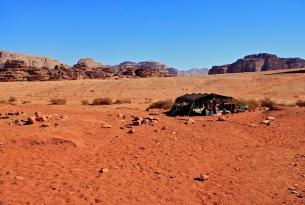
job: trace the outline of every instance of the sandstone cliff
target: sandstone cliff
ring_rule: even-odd
[[[220,66],[214,66],[209,70],[209,74],[218,74],[231,73],[252,72],[264,71],[275,70],[285,69],[296,68],[301,68],[305,67],[305,61],[304,59],[296,58],[281,58],[276,56],[276,55],[264,53],[260,53],[262,54],[248,55],[241,59],[239,59],[235,62],[231,64]]]

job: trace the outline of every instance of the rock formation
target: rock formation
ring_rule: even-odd
[[[297,68],[301,68],[305,67],[305,60],[298,58],[280,58],[272,54],[263,53],[259,54],[245,56],[243,59],[239,59],[235,62],[231,64],[220,66],[214,66],[209,70],[209,74],[218,74],[230,73],[253,72],[264,71],[275,70],[288,69]]]
[[[207,75],[209,70],[208,68],[192,68],[192,69],[180,71],[179,74],[179,75],[186,76],[194,76],[203,75]]]
[[[172,77],[178,75],[178,71],[173,68],[169,68],[164,64],[152,61],[146,61],[138,63],[127,61],[115,66],[105,65],[97,62],[93,59],[89,58],[80,59],[74,66],[70,67],[56,60],[43,57],[38,57],[5,51],[0,51],[0,81],[37,81],[62,80],[91,79],[117,77]]]

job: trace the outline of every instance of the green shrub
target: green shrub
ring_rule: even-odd
[[[150,109],[163,109],[167,110],[171,108],[173,106],[174,102],[172,100],[168,99],[169,100],[161,100],[153,103],[147,108]]]
[[[65,105],[66,103],[66,99],[62,98],[53,98],[55,99],[51,99],[50,102],[52,105]]]
[[[93,100],[92,105],[111,105],[113,103],[111,98],[97,98]]]

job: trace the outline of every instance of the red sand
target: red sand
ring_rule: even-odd
[[[305,204],[305,108],[287,108],[269,113],[254,112],[231,115],[223,122],[217,121],[217,117],[192,117],[197,123],[189,125],[184,124],[185,120],[178,118],[171,118],[164,115],[157,115],[159,122],[153,126],[143,125],[135,127],[135,134],[128,134],[128,129],[120,129],[121,126],[131,122],[131,115],[146,116],[150,113],[128,108],[110,109],[103,107],[81,106],[70,106],[30,105],[18,106],[0,105],[0,112],[25,111],[25,115],[11,117],[11,119],[22,119],[28,116],[33,116],[36,111],[44,115],[59,114],[48,117],[48,128],[40,128],[41,123],[21,126],[8,124],[9,119],[0,119],[0,199],[5,205],[28,204],[146,204],[232,204],[236,205],[257,204]],[[260,123],[266,115],[275,117],[275,120],[270,127]],[[193,179],[205,173],[210,178],[202,183]],[[113,128],[101,128],[102,121],[111,124]],[[118,117],[118,113],[126,114],[126,119]],[[106,173],[99,173],[101,168],[109,169]]]

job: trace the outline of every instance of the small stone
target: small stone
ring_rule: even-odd
[[[269,126],[270,124],[271,126],[271,121],[269,120],[263,120],[262,123]]]
[[[133,134],[135,133],[135,129],[131,129],[126,133]]]
[[[43,124],[39,127],[46,128],[50,126],[47,124]]]
[[[22,180],[24,180],[24,178],[20,176],[16,176],[15,179]]]
[[[166,130],[167,128],[165,126],[160,129],[162,130]]]
[[[258,126],[255,124],[249,124],[250,127],[252,127],[256,128]]]
[[[171,133],[175,135],[177,133],[175,131],[171,131],[173,132]]]
[[[142,121],[138,120],[134,121],[133,121],[132,125],[137,126],[138,126],[142,124]]]
[[[45,122],[47,119],[43,116],[37,116],[39,117],[35,117],[35,121],[40,122]]]
[[[99,173],[105,174],[105,173],[109,172],[109,169],[105,168],[101,168],[99,171]]]
[[[189,119],[185,121],[185,124],[189,125],[194,124],[195,124],[195,120],[194,120],[190,118]]]
[[[267,116],[265,119],[267,120],[274,121],[275,119],[275,117]]]
[[[101,127],[104,128],[112,128],[112,125],[111,125],[107,123],[102,123]]]
[[[226,121],[224,117],[222,116],[220,116],[220,118],[219,116],[217,121]]]
[[[102,203],[102,199],[100,198],[95,198],[95,203]]]
[[[120,112],[117,116],[120,118],[125,118],[125,116],[121,113]]]
[[[202,174],[198,177],[194,178],[194,180],[203,182],[208,180],[209,178],[206,174]]]
[[[24,121],[24,125],[31,125],[35,123],[35,118],[33,117],[29,117],[31,118],[27,118],[26,120],[22,120]]]

